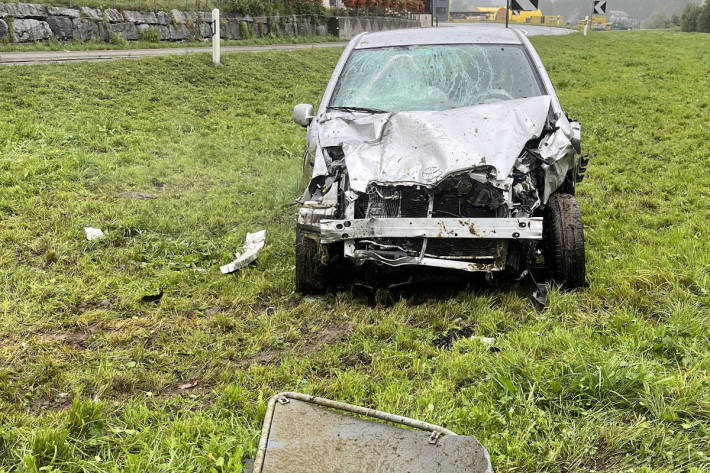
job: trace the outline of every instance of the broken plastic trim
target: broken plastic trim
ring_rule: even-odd
[[[264,247],[266,234],[266,229],[255,233],[247,233],[245,243],[242,252],[235,253],[236,259],[229,264],[221,266],[220,269],[223,274],[229,274],[234,272],[241,268],[246,266],[256,260],[261,249]]]

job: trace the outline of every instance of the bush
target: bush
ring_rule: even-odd
[[[300,14],[322,16],[326,15],[327,11],[318,0],[227,0],[223,5],[224,12],[234,13],[242,15],[261,16]]]
[[[239,24],[240,39],[247,39],[251,37],[251,31],[247,22],[245,21],[240,21]]]
[[[2,421],[2,424],[0,424],[0,464],[3,459],[9,459],[11,456],[11,452],[15,439],[9,428],[9,423],[5,424],[4,420],[0,416],[0,421]],[[6,429],[5,425],[8,426]]]
[[[140,36],[141,40],[148,42],[155,43],[159,42],[161,38],[161,33],[159,29],[155,27],[149,27],[142,32],[141,32]]]
[[[119,34],[112,34],[110,37],[109,42],[113,45],[117,46],[124,47],[128,46],[128,42],[124,37]]]
[[[103,411],[103,404],[99,402],[93,402],[89,400],[83,401],[77,397],[74,400],[68,416],[68,428],[71,434],[75,437],[93,437],[100,436],[103,432],[104,428]]]
[[[67,442],[68,433],[64,430],[60,430],[42,429],[36,433],[31,445],[31,455],[30,459],[38,470],[47,467],[65,462],[71,459],[72,455],[72,451],[70,446]]]
[[[262,0],[228,0],[223,4],[223,9],[227,12],[236,13],[242,15],[261,16],[267,11]]]

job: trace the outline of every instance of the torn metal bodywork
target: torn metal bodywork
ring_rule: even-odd
[[[400,49],[377,46],[380,36],[366,35],[353,39],[337,65],[317,113],[309,123],[303,171],[303,194],[297,228],[307,237],[323,245],[342,244],[342,256],[358,264],[372,262],[387,266],[425,266],[491,273],[510,269],[521,275],[543,237],[543,213],[552,194],[563,191],[571,194],[584,169],[581,159],[581,131],[579,123],[567,119],[541,61],[527,39],[515,33],[479,28],[473,36],[480,42],[467,49],[453,32],[422,32],[419,39],[406,38],[415,43],[397,43],[399,35],[382,36]],[[359,50],[382,48],[381,71],[370,72],[365,61],[352,59]],[[364,83],[343,94],[341,83],[348,74],[363,78]],[[431,100],[432,108],[420,110],[399,98],[408,92],[413,100]],[[511,70],[504,68],[514,52],[525,57]],[[332,106],[341,100],[367,106]],[[441,71],[427,75],[432,64],[443,65]],[[457,47],[453,52],[431,45],[450,45]],[[375,109],[380,99],[383,110]],[[458,62],[465,55],[469,63]]]
[[[297,393],[281,393],[269,400],[253,470],[254,473],[311,473],[315,472],[360,473],[492,473],[488,452],[475,438],[460,436],[445,428],[410,418]],[[382,422],[375,422],[364,418],[377,419]]]
[[[501,186],[509,175],[518,156],[528,141],[541,136],[550,108],[550,97],[543,96],[532,98],[501,102],[443,111],[426,112],[403,112],[379,115],[365,115],[354,113],[329,112],[320,119],[319,139],[321,147],[342,147],[351,189],[356,192],[365,192],[370,183],[434,186],[451,174],[479,168],[486,173],[482,178]],[[322,152],[316,159],[315,169],[328,172],[326,157]]]

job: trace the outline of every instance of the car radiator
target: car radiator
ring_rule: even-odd
[[[367,195],[361,196],[356,205],[356,218],[422,218],[427,217],[456,218],[491,218],[507,216],[505,207],[498,204],[498,196],[490,196],[491,191],[482,184],[475,183],[482,189],[467,187],[467,194],[451,191],[434,191],[422,187],[410,186],[370,186]],[[428,238],[425,252],[426,256],[448,259],[469,260],[492,259],[500,256],[504,250],[504,243],[496,240],[483,239]],[[377,250],[381,253],[390,254],[394,258],[404,254],[419,256],[425,241],[421,238],[404,239],[400,238],[380,238],[357,242],[357,248]]]

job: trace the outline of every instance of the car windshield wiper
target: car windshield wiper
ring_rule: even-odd
[[[382,110],[371,108],[352,106],[330,106],[326,108],[329,110],[349,111],[353,112],[376,113],[389,113],[389,112]]]

